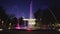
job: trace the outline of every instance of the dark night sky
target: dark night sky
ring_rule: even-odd
[[[2,6],[6,9],[6,13],[9,14],[15,14],[17,18],[22,16],[23,14],[25,17],[26,18],[30,17],[29,16],[29,6],[30,0],[0,0],[0,5]],[[33,13],[37,10],[39,9],[37,8],[41,8],[43,10],[47,8],[47,7],[51,7],[55,6],[60,7],[60,1],[58,0],[33,0]]]

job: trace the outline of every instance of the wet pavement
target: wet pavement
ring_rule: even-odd
[[[56,31],[42,31],[38,30],[40,31],[33,30],[35,31],[31,31],[19,30],[8,30],[0,32],[0,34],[60,34],[60,32]]]

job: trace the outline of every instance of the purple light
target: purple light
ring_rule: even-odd
[[[15,28],[16,29],[21,29],[19,24],[18,22]]]
[[[33,15],[32,14],[32,2],[31,0],[30,7],[30,17],[31,19]]]

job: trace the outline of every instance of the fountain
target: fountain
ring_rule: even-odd
[[[29,19],[23,19],[24,21],[28,21],[28,28],[33,28],[35,24],[35,20],[37,19],[33,19],[32,8],[32,2],[31,0],[30,7],[30,14]]]
[[[20,28],[25,29],[31,30],[30,29],[30,28],[34,28],[35,22],[36,19],[33,19],[32,8],[32,2],[31,0],[30,7],[30,14],[29,19],[25,19],[23,16],[23,20],[25,21],[28,21],[28,26],[26,28],[26,23],[24,23],[25,26],[24,27],[20,27],[19,24],[19,19],[18,21],[18,25],[17,23],[16,29],[22,29]]]

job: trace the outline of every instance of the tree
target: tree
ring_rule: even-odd
[[[44,10],[43,15],[44,19],[43,17],[43,22],[45,22],[47,24],[51,23],[55,23],[55,20],[52,14],[49,9],[45,9],[47,10]]]
[[[18,22],[16,17],[14,17],[13,19],[12,17],[12,22],[11,23],[14,28]]]
[[[5,11],[1,5],[0,7],[0,19],[4,20],[5,22],[5,18],[6,20],[8,16],[5,12]]]
[[[42,22],[40,23],[44,24],[55,23],[55,20],[52,14],[49,9],[43,10],[39,10],[41,9],[37,10],[34,14],[35,18],[36,18],[38,23]],[[41,17],[42,20],[40,20]]]
[[[36,19],[36,23],[41,24],[42,24],[41,21],[43,14],[42,10],[38,9],[34,14],[34,16]]]
[[[19,22],[22,27],[24,24],[23,17],[21,17],[20,19],[19,17]]]
[[[60,22],[60,8],[59,8],[55,6],[51,8],[50,8],[53,12],[55,15],[57,22]]]
[[[6,27],[8,28],[11,27],[9,28],[14,28],[15,27],[17,23],[17,19],[14,14],[10,14],[12,15],[9,15],[7,20]],[[9,25],[10,24],[12,25]]]
[[[0,17],[1,21],[5,21],[4,22],[2,26],[5,30],[6,26],[6,23],[8,22],[6,22],[8,18],[8,16],[5,12],[5,10],[1,5],[0,7]],[[0,23],[1,23],[1,22],[0,21]]]

